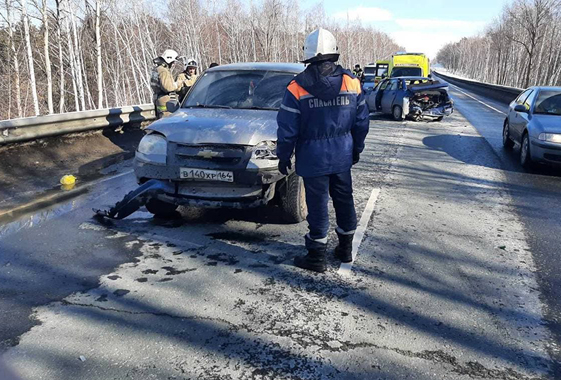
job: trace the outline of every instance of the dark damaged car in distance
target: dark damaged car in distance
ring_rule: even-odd
[[[366,99],[370,112],[379,112],[392,115],[394,120],[399,121],[409,118],[416,121],[423,119],[427,119],[439,121],[453,112],[453,103],[448,93],[448,85],[430,78],[420,77],[401,77],[397,78],[389,78],[382,81],[371,91],[366,93]]]
[[[233,208],[244,209],[274,202],[279,205],[285,222],[301,222],[307,214],[302,180],[293,172],[286,177],[279,172],[276,150],[277,113],[287,86],[294,77],[305,68],[300,64],[242,63],[220,66],[207,70],[193,87],[179,109],[170,116],[155,122],[146,129],[147,135],[141,140],[136,153],[134,168],[138,183],[145,184],[146,190],[138,190],[134,197],[141,198],[140,193],[145,194],[143,202],[150,213],[163,216],[173,213],[180,204],[208,208]]]
[[[503,125],[503,144],[506,149],[512,149],[516,143],[520,145],[520,161],[522,166],[528,169],[532,167],[534,163],[539,162],[561,165],[561,87],[531,87],[524,91],[510,104],[508,114]]]

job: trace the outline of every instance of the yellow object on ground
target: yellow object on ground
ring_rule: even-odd
[[[66,175],[61,178],[60,183],[65,186],[67,186],[74,185],[76,181],[76,177],[72,175]]]

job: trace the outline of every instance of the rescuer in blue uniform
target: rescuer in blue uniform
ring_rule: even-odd
[[[291,159],[295,151],[296,173],[304,179],[308,212],[309,233],[304,237],[308,254],[295,259],[295,266],[319,272],[326,271],[326,251],[329,226],[328,201],[330,195],[336,212],[338,244],[334,255],[343,262],[352,262],[352,243],[357,223],[352,190],[351,167],[358,162],[369,128],[369,114],[359,79],[336,63],[339,57],[335,37],[328,31],[321,28],[311,33],[306,39],[304,47],[304,63],[308,65],[305,71],[300,74],[288,85],[278,114],[277,151],[280,172],[287,175],[292,167]]]

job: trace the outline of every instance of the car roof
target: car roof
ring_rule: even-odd
[[[561,87],[549,86],[534,86],[529,88],[529,89],[544,90],[561,91]]]
[[[395,79],[412,80],[434,80],[434,79],[426,77],[414,76],[406,76],[402,77],[396,77],[386,78],[389,79]]]
[[[214,67],[207,70],[207,72],[217,71],[242,70],[256,70],[275,71],[288,72],[297,74],[305,70],[305,65],[297,63],[280,63],[258,62],[248,62],[246,63],[235,63],[217,66]]]

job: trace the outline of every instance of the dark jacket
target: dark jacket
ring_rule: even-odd
[[[295,150],[296,158],[296,173],[303,177],[313,177],[341,173],[350,169],[352,165],[353,152],[361,153],[364,148],[364,142],[369,129],[369,114],[359,80],[347,70],[335,65],[329,70],[325,70],[325,65],[311,64],[288,85],[277,118],[278,126],[277,155],[280,160],[289,160]]]

